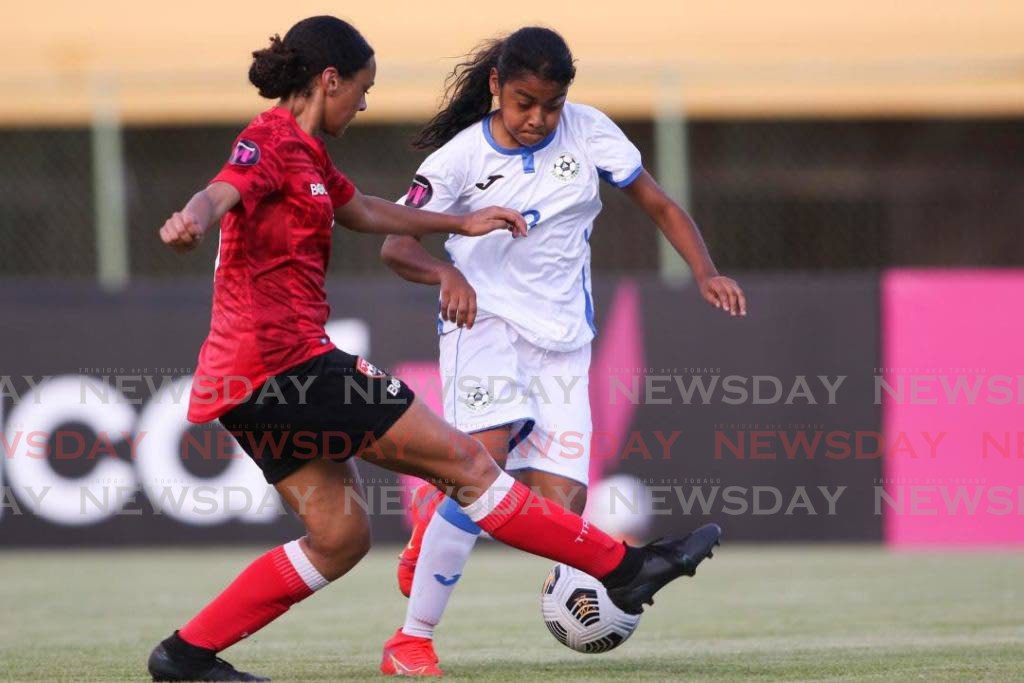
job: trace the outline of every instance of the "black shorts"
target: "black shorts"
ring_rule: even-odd
[[[363,359],[334,349],[267,380],[243,403],[221,416],[220,421],[261,469],[268,483],[275,484],[294,472],[313,459],[324,458],[343,462],[384,435],[413,402],[414,394],[404,383],[380,370]]]

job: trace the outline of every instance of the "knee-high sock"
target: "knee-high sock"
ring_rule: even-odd
[[[216,651],[222,650],[257,631],[285,612],[293,605],[329,583],[313,566],[296,540],[269,551],[255,560],[220,594],[179,631],[179,636],[190,644]]]
[[[605,532],[555,503],[534,494],[524,485],[503,471],[488,490],[477,500],[462,509],[467,515],[494,538],[513,547],[563,563],[581,570],[599,579],[604,578],[620,565],[626,555],[627,546],[609,536]]]
[[[441,618],[480,533],[480,529],[451,498],[445,498],[429,522],[423,537],[407,609],[403,632],[409,635],[430,638]]]

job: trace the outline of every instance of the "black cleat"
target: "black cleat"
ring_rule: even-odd
[[[712,523],[702,526],[681,539],[667,539],[655,541],[639,549],[644,554],[639,569],[633,578],[621,586],[607,587],[608,596],[615,605],[629,614],[642,614],[644,604],[653,605],[653,597],[658,590],[680,576],[694,576],[698,566],[704,559],[712,557],[712,549],[720,543],[721,529],[717,524]]]
[[[215,655],[213,651],[201,649],[186,643],[176,634],[160,643],[152,652],[148,661],[148,669],[153,681],[269,681],[272,679],[236,670],[232,665]]]

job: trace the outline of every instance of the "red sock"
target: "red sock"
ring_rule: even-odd
[[[299,546],[297,540],[286,545],[275,548],[256,559],[219,595],[179,631],[179,636],[192,645],[218,651],[222,650],[257,631],[285,612],[292,606],[325,585],[327,581],[314,568]]]
[[[489,490],[477,501],[466,508],[467,514],[484,530],[500,541],[516,548],[560,562],[581,570],[599,579],[604,577],[619,565],[625,555],[626,546],[595,526],[557,504],[534,494],[522,483],[513,481],[506,473],[502,473]]]

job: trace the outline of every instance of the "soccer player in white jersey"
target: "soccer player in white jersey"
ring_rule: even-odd
[[[595,108],[565,100],[576,72],[569,47],[555,31],[527,26],[500,40],[485,43],[453,72],[444,107],[417,136],[416,146],[435,150],[422,164],[402,202],[440,212],[464,213],[496,203],[521,211],[530,229],[527,237],[511,240],[499,234],[473,238],[451,235],[444,244],[452,263],[435,259],[414,237],[388,236],[381,254],[386,263],[408,281],[441,286],[439,330],[445,418],[459,429],[474,434],[511,474],[541,494],[581,513],[586,501],[591,424],[587,377],[595,331],[589,241],[600,208],[599,181],[604,180],[623,190],[651,218],[690,267],[704,299],[732,316],[746,315],[746,302],[739,284],[717,272],[695,224],[643,168],[640,152],[608,117]],[[480,531],[450,499],[443,498],[433,486],[422,486],[414,496],[417,525],[399,561],[399,587],[410,599],[405,624],[384,647],[383,673],[441,675],[431,638]]]

